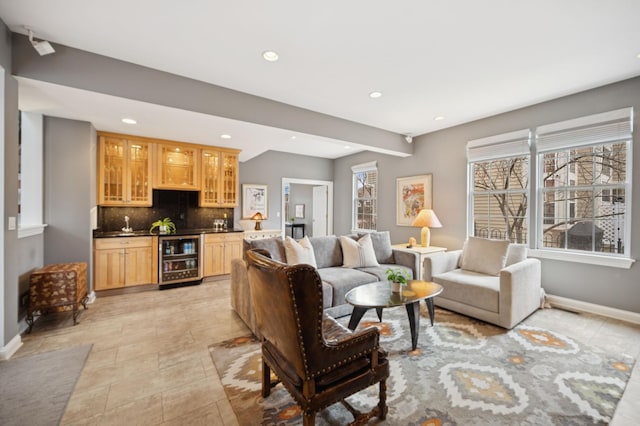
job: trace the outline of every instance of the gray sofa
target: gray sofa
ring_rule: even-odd
[[[323,282],[323,305],[327,313],[334,317],[349,315],[353,307],[345,302],[345,296],[348,291],[358,286],[380,281],[386,281],[386,270],[391,267],[403,269],[411,278],[416,276],[416,272],[419,267],[419,258],[417,254],[392,249],[388,231],[370,233],[378,266],[359,268],[351,268],[343,267],[343,253],[339,237],[335,235],[309,238],[315,256],[318,272]],[[231,304],[233,308],[254,334],[258,335],[247,275],[247,268],[244,259],[236,259],[232,261],[231,280]],[[283,240],[279,238],[269,238],[252,241],[244,240],[244,251],[255,248],[261,248],[270,252],[272,259],[287,263],[286,254]],[[351,238],[358,239],[359,235],[350,235]]]

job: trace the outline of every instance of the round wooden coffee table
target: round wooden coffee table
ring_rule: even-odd
[[[397,293],[391,292],[390,282],[381,282],[359,286],[351,290],[345,295],[346,301],[354,307],[348,326],[349,330],[355,330],[365,312],[369,309],[375,308],[380,321],[382,321],[382,309],[404,305],[406,309],[409,321],[413,351],[417,346],[420,315],[419,301],[424,299],[428,310],[432,326],[434,322],[434,306],[433,297],[441,293],[443,289],[441,285],[431,282],[411,279],[401,292]]]

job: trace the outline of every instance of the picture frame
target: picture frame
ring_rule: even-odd
[[[432,174],[425,174],[416,176],[397,178],[397,190],[396,225],[401,226],[411,226],[415,218],[421,209],[428,208],[432,208]]]
[[[296,204],[295,207],[295,218],[304,218],[304,214],[305,206],[304,204]]]
[[[251,219],[252,216],[258,212],[260,212],[265,220],[268,217],[267,212],[268,201],[267,195],[267,185],[255,184],[242,184],[242,219]]]

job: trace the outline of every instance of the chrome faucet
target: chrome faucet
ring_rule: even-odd
[[[126,216],[124,216],[125,224],[126,224],[124,228],[122,228],[122,231],[125,232],[132,232],[133,230],[129,225],[129,216],[124,215]]]

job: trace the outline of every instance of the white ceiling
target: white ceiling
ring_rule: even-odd
[[[639,75],[640,31],[640,1],[636,0],[444,0],[391,2],[380,0],[302,2],[298,0],[234,1],[198,0],[115,0],[96,2],[81,0],[0,0],[0,16],[13,32],[25,33],[23,25],[32,28],[39,38],[260,96],[402,134],[418,135]],[[20,107],[57,116],[91,121],[97,129],[242,148],[244,161],[268,149],[335,158],[368,148],[338,141],[153,105],[20,78]],[[266,50],[276,50],[281,59],[268,64],[260,55]],[[118,121],[125,114],[135,116],[139,125],[126,127]],[[228,132],[234,138],[227,142],[210,136]],[[380,99],[372,99],[367,95],[374,90],[384,93]],[[301,138],[314,143],[300,144]]]

